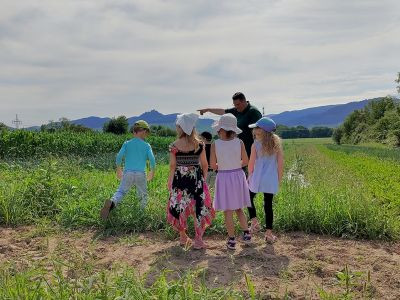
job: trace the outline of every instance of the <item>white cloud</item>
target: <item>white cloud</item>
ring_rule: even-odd
[[[11,125],[11,120],[17,112],[26,125],[38,124],[64,116],[72,119],[91,115],[106,116],[123,115],[132,116],[154,108],[165,113],[188,111],[207,106],[228,107],[231,103],[231,95],[238,90],[243,91],[252,102],[272,113],[305,107],[352,101],[396,92],[394,80],[399,69],[400,3],[395,0],[373,1],[296,0],[250,1],[130,1],[126,0],[114,1],[98,0],[78,1],[17,1],[5,0],[0,11],[0,120]]]

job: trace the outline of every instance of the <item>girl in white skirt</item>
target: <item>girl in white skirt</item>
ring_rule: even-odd
[[[231,113],[222,115],[219,120],[214,123],[213,128],[218,134],[220,138],[213,143],[211,147],[210,163],[212,168],[218,171],[215,187],[214,206],[216,210],[224,211],[225,220],[225,224],[228,234],[227,248],[234,250],[236,245],[234,230],[233,213],[237,214],[243,234],[242,238],[244,243],[250,243],[251,237],[248,227],[246,216],[243,211],[243,207],[251,207],[250,197],[248,185],[245,174],[242,168],[248,164],[248,157],[243,142],[235,136],[242,132],[237,126],[237,120]]]

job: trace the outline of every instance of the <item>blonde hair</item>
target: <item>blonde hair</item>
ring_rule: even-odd
[[[197,133],[196,129],[194,127],[191,134],[189,135],[185,133],[179,125],[177,125],[177,137],[180,138],[184,138],[188,144],[192,144],[196,151],[199,147],[199,146],[202,142]]]
[[[225,133],[225,137],[228,139],[231,139],[236,137],[238,135],[235,132],[230,130],[231,131],[224,130],[226,129],[221,128],[218,132],[219,137],[220,135],[220,133],[223,132]]]
[[[260,135],[261,138],[257,140],[259,140],[262,146],[262,154],[265,155],[272,155],[278,153],[281,149],[281,139],[275,134],[271,132],[268,132],[260,128],[256,128],[252,131],[255,138],[256,136],[255,132],[258,131]]]

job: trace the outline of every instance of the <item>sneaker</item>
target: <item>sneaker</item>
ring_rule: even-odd
[[[236,248],[236,242],[234,238],[232,239],[233,238],[229,238],[226,244],[227,248],[231,250],[235,250]]]
[[[105,221],[107,219],[110,212],[115,206],[114,202],[113,202],[110,200],[106,200],[103,207],[100,212],[100,214],[101,218]]]
[[[246,244],[252,243],[251,242],[251,235],[249,231],[244,231],[242,237],[242,241]]]

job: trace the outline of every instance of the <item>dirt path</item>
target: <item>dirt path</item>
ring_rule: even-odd
[[[267,245],[263,242],[261,234],[255,237],[254,245],[251,247],[239,244],[238,249],[234,252],[225,249],[225,237],[213,236],[205,238],[210,248],[204,251],[186,250],[179,247],[177,241],[170,241],[157,234],[152,233],[114,236],[100,239],[95,231],[80,231],[57,233],[41,237],[33,227],[20,227],[16,229],[0,228],[0,263],[12,262],[22,267],[37,262],[41,263],[51,269],[50,258],[57,256],[77,265],[87,264],[93,267],[93,270],[108,269],[120,265],[128,265],[134,267],[142,275],[147,274],[149,284],[164,269],[172,270],[171,276],[176,276],[188,270],[205,269],[205,279],[208,287],[226,287],[232,285],[235,290],[246,290],[245,273],[249,274],[256,288],[266,299],[286,295],[296,299],[309,298],[317,298],[317,287],[329,292],[342,293],[346,287],[336,278],[336,273],[348,265],[352,276],[351,284],[355,294],[360,297],[365,283],[368,291],[374,299],[400,299],[400,243],[392,244],[383,242],[346,240],[324,236],[299,233],[281,234],[278,241],[272,245]],[[371,275],[371,280],[368,284],[367,276],[369,270]],[[74,276],[72,267],[69,275]],[[358,271],[364,272],[357,276]]]

